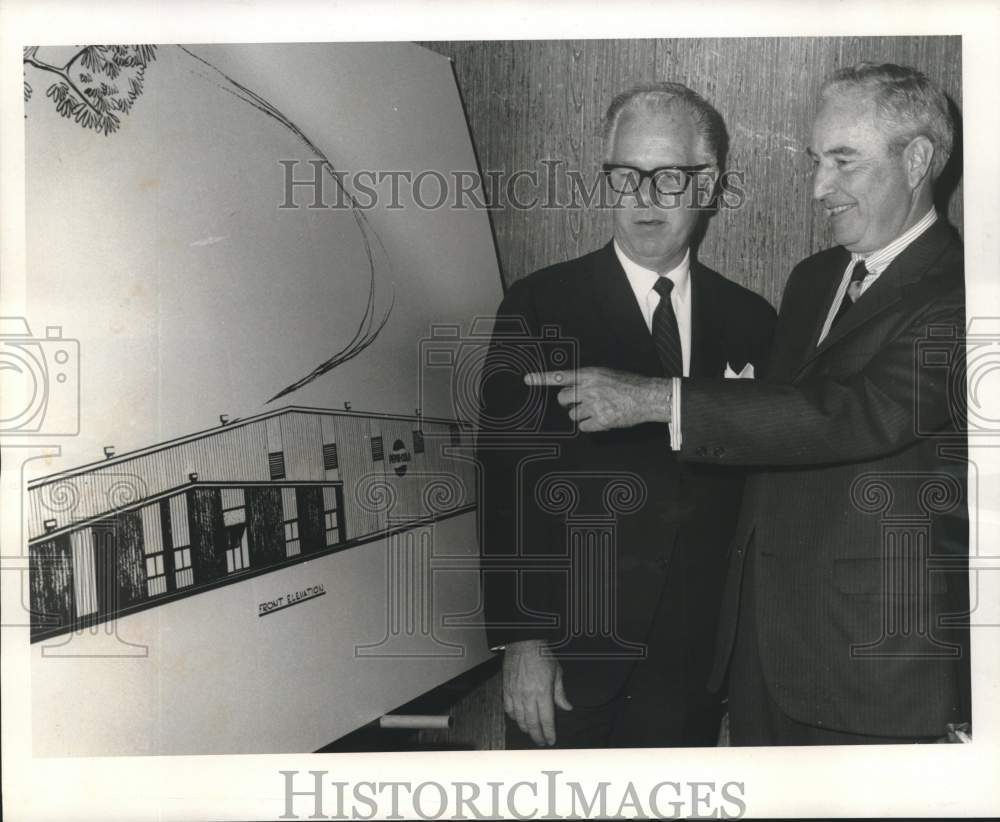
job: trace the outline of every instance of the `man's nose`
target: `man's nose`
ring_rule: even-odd
[[[813,176],[813,198],[818,200],[822,199],[832,193],[834,189],[833,181],[834,173],[833,169],[825,168],[822,164],[818,164],[815,168]]]
[[[644,208],[656,203],[656,193],[653,189],[653,180],[649,177],[645,177],[639,184],[637,188],[631,195],[635,203],[635,207]]]

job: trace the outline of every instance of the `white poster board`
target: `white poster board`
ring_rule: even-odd
[[[475,316],[491,314],[500,300],[501,283],[486,212],[439,202],[440,181],[477,169],[450,64],[440,56],[411,44],[293,45],[158,46],[140,73],[125,58],[111,84],[142,78],[107,135],[96,117],[59,116],[58,76],[43,66],[63,67],[81,87],[98,83],[108,66],[74,48],[40,47],[25,77],[34,88],[26,109],[27,328],[4,328],[48,393],[25,411],[24,426],[58,437],[61,454],[25,465],[27,538],[36,561],[32,607],[61,602],[62,617],[33,618],[32,711],[36,756],[312,751],[482,661],[488,653],[476,618],[447,619],[479,608],[474,484],[466,406],[456,410],[446,373],[423,380],[425,351],[437,325],[467,329]],[[322,171],[322,189],[289,182],[315,179],[324,159],[344,178]],[[435,482],[448,486],[444,502],[425,493]],[[429,170],[419,185],[389,186]],[[413,595],[401,606],[400,585]]]

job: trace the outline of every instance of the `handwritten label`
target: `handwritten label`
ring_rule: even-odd
[[[258,606],[258,616],[261,617],[269,614],[326,594],[324,585],[316,584],[296,591],[283,594],[275,598],[260,602]]]

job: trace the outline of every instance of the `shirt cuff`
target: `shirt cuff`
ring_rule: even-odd
[[[668,425],[671,447],[672,451],[680,451],[682,439],[681,432],[681,404],[680,400],[681,386],[681,379],[675,376],[672,380],[670,421]]]

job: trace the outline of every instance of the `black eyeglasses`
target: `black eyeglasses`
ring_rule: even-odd
[[[630,166],[604,162],[602,169],[614,191],[624,194],[634,194],[639,191],[644,179],[649,178],[657,194],[664,196],[681,194],[687,189],[692,173],[703,171],[712,167],[712,164],[658,167],[651,170],[646,170]]]

